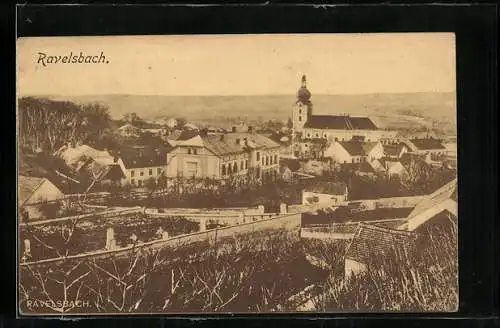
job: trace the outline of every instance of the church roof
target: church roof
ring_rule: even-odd
[[[353,117],[341,115],[312,115],[305,124],[303,128],[327,129],[342,130],[378,130],[377,126],[367,117]]]

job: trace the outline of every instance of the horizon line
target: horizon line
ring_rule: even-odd
[[[44,94],[29,93],[23,94],[19,93],[16,97],[27,97],[31,96],[38,97],[85,97],[108,96],[148,96],[171,97],[242,97],[265,96],[295,96],[296,93],[250,94],[177,94],[147,94],[125,93],[107,93],[85,94],[75,94],[67,95],[42,93]],[[456,94],[456,90],[449,91],[418,91],[396,92],[379,92],[357,93],[314,93],[311,98],[314,98],[314,95],[325,96],[323,95],[332,96],[349,96],[372,95],[404,94],[442,94],[447,93],[452,94]]]

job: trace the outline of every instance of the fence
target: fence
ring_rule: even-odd
[[[176,248],[199,242],[205,242],[214,243],[225,238],[241,234],[246,234],[259,231],[284,229],[290,231],[297,230],[299,233],[301,218],[301,214],[287,214],[281,216],[259,221],[241,224],[233,226],[213,229],[194,233],[177,236],[171,238],[155,240],[137,245],[117,249],[107,250],[103,250],[61,258],[55,258],[31,262],[21,263],[21,266],[44,265],[59,263],[64,261],[73,259],[78,260],[84,260],[88,258],[97,259],[111,257],[126,257],[137,250],[146,251],[158,249],[162,249],[167,247]]]
[[[139,207],[133,207],[127,208],[114,209],[97,212],[92,213],[73,216],[65,217],[43,220],[39,220],[29,221],[28,225],[38,225],[50,224],[74,220],[78,220],[102,218],[107,218],[119,216],[135,214],[143,212],[145,208]],[[26,226],[27,224],[25,222],[21,222],[19,226]]]

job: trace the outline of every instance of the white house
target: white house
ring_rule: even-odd
[[[167,156],[166,152],[151,150],[138,150],[136,151],[123,153],[118,160],[118,164],[122,170],[126,180],[130,185],[138,187],[143,187],[146,183],[147,180],[151,179],[156,182],[161,175],[164,175],[167,169]]]
[[[330,145],[325,152],[325,157],[330,157],[334,164],[361,163],[366,162],[370,162],[376,159],[382,158],[384,155],[384,150],[382,144],[379,142],[366,142],[353,139],[348,141],[337,141]]]
[[[29,219],[35,219],[39,218],[43,215],[38,208],[41,203],[53,201],[63,198],[64,196],[63,192],[50,181],[46,178],[19,176],[18,181],[18,207],[24,209],[28,212]]]

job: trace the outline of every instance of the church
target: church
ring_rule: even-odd
[[[353,139],[361,139],[367,141],[377,141],[386,136],[389,131],[378,129],[369,117],[355,117],[347,115],[313,115],[313,105],[311,99],[311,93],[307,88],[306,76],[303,74],[300,88],[297,93],[297,99],[294,105],[292,117],[294,135],[300,135],[300,139],[304,140],[315,139],[325,139],[329,141],[347,141]]]

